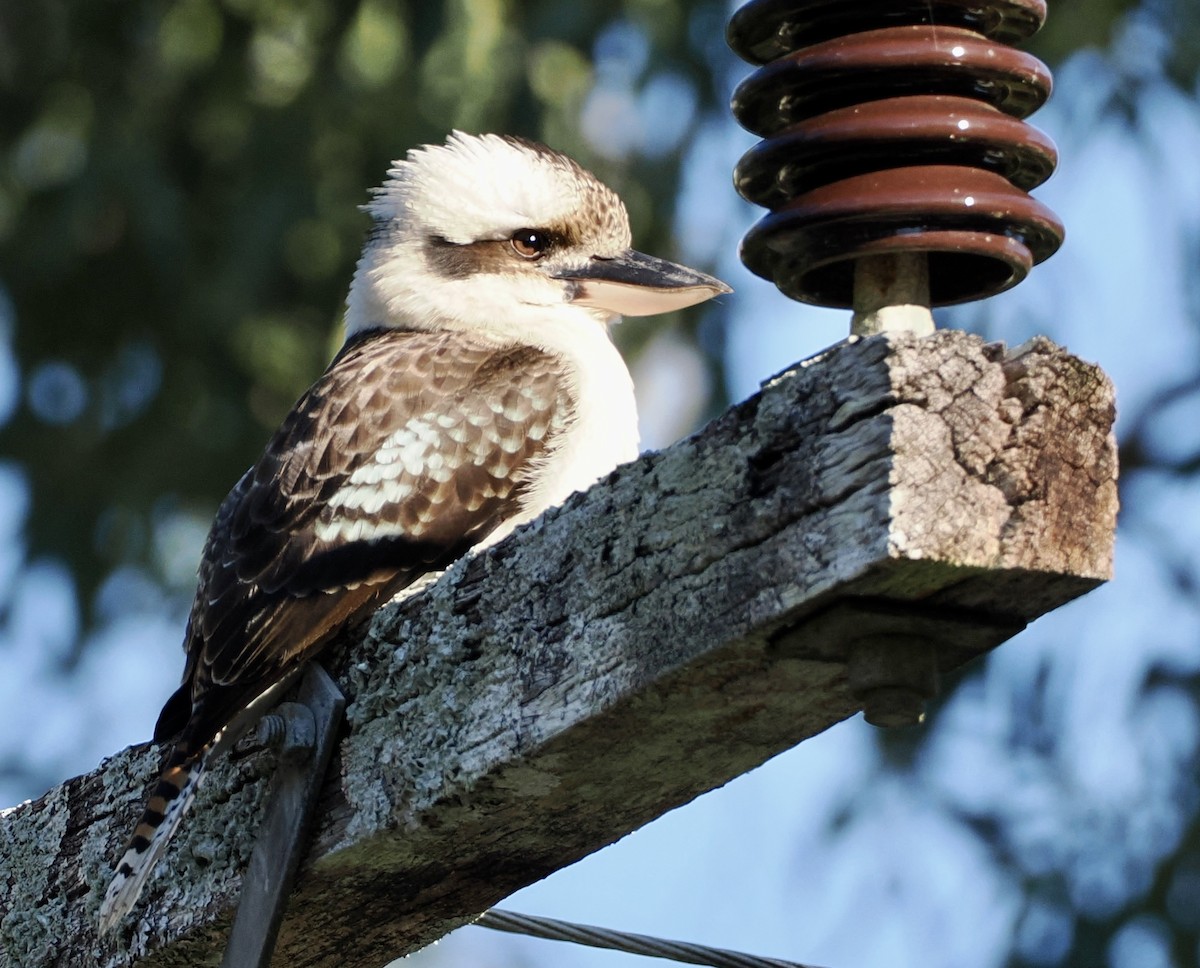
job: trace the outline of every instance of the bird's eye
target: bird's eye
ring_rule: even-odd
[[[545,233],[532,229],[520,229],[511,236],[511,244],[514,251],[525,259],[536,259],[544,253],[548,244],[548,239]]]

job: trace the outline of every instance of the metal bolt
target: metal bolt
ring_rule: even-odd
[[[925,703],[936,695],[938,687],[936,648],[929,640],[903,635],[880,635],[856,640],[850,644],[847,656],[847,673],[851,692],[863,705],[865,720],[876,727],[894,727],[921,724],[925,715]]]
[[[281,758],[302,759],[309,755],[315,744],[315,724],[311,710],[305,704],[285,702],[278,705],[275,710],[261,718],[253,735],[256,747],[276,749]]]
[[[880,687],[866,691],[861,697],[865,721],[874,726],[888,728],[920,724],[925,720],[925,703],[928,697],[915,690],[901,687]]]

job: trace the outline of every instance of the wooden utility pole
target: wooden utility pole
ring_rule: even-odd
[[[318,825],[285,920],[274,963],[283,966],[381,965],[440,937],[512,893],[869,706],[882,722],[911,719],[934,677],[989,649],[1031,620],[1109,578],[1116,507],[1112,388],[1101,372],[1041,339],[1011,351],[960,332],[885,336],[847,341],[793,368],[691,438],[620,468],[612,477],[374,618],[329,663],[348,701],[343,734],[321,796]],[[110,866],[158,764],[158,750],[143,745],[117,754],[94,771],[0,815],[0,964],[23,967],[202,965],[219,960],[259,824],[272,755],[216,766],[131,919],[110,939],[96,937],[96,913]]]

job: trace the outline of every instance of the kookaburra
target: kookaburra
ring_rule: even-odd
[[[174,744],[101,906],[100,925],[107,931],[128,912],[193,798],[209,758],[335,634],[423,575],[443,569],[473,547],[496,540],[638,454],[637,418],[630,374],[610,339],[609,326],[621,315],[648,315],[687,307],[731,290],[715,278],[632,250],[627,212],[617,195],[572,160],[542,145],[509,136],[452,134],[445,145],[420,147],[395,164],[365,210],[375,220],[348,295],[344,345],[328,368],[290,411],[258,460],[220,505],[199,565],[198,587],[185,632],[186,663],[181,686],[168,700],[156,725],[155,740]]]

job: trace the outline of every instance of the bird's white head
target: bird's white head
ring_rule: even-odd
[[[607,323],[619,315],[648,315],[691,305],[731,290],[715,278],[632,250],[628,216],[618,195],[571,159],[540,144],[512,137],[453,133],[444,145],[417,147],[390,169],[388,179],[365,209],[376,221],[352,282],[346,319],[347,336],[369,328],[468,329],[504,336],[528,326],[559,322]]]

